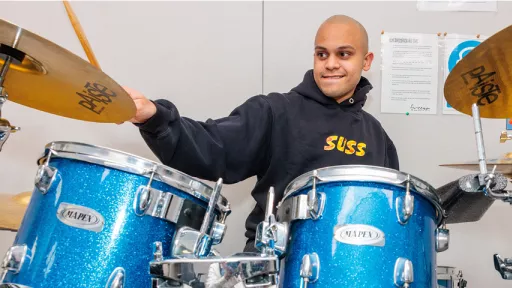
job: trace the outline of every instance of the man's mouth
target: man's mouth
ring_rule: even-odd
[[[340,79],[344,77],[345,76],[337,75],[323,75],[322,78],[329,79]]]

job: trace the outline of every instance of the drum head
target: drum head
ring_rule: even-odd
[[[58,158],[63,158],[72,159],[99,165],[147,177],[149,177],[152,171],[155,171],[155,180],[160,181],[179,190],[203,201],[208,203],[211,195],[213,191],[212,187],[205,184],[184,173],[153,161],[131,154],[116,150],[104,147],[82,143],[72,142],[58,141],[47,144],[42,157],[38,161],[39,165],[46,161],[49,154],[51,159]],[[226,198],[219,194],[219,199],[217,203],[217,208],[221,211],[225,211],[229,210],[229,204]]]
[[[331,182],[354,181],[383,183],[405,188],[408,175],[410,179],[410,183],[411,193],[415,193],[421,195],[431,203],[435,207],[439,225],[444,218],[443,210],[440,204],[441,202],[439,197],[435,191],[435,188],[424,181],[412,175],[401,172],[393,169],[382,167],[366,165],[341,165],[322,168],[308,172],[301,175],[294,179],[286,188],[284,193],[283,202],[288,198],[293,196],[300,190],[311,187],[313,176],[315,171],[317,172],[317,185]]]

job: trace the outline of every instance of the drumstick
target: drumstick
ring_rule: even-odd
[[[99,64],[91,48],[84,32],[77,17],[74,12],[70,4],[67,0],[63,0],[64,5],[71,23],[80,42],[90,63],[99,69],[101,69]]]

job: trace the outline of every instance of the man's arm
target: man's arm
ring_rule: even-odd
[[[162,163],[192,176],[208,180],[215,181],[221,176],[226,184],[235,183],[256,175],[268,166],[268,148],[270,141],[273,116],[270,106],[263,96],[256,96],[249,99],[237,108],[227,117],[214,120],[210,119],[204,122],[196,121],[185,117],[181,117],[175,105],[166,100],[158,100],[153,102],[156,106],[156,113],[142,124],[138,124],[142,137]]]

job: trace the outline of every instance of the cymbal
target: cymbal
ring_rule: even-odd
[[[23,219],[25,212],[30,200],[32,193],[32,191],[28,192],[24,192],[16,195],[4,194],[0,194],[0,230],[4,230],[17,231],[19,228]]]
[[[136,108],[134,102],[126,91],[105,73],[80,57],[65,49],[31,32],[9,22],[0,19],[0,67],[4,65],[7,54],[14,59],[7,73],[3,84],[8,96],[8,100],[42,111],[65,117],[92,122],[115,123],[120,123],[130,119],[135,115]]]
[[[444,95],[448,103],[455,109],[462,113],[472,116],[472,104],[478,103],[479,107],[479,113],[481,118],[512,118],[512,68],[512,25],[511,25],[488,38],[477,46],[458,62],[448,76],[444,86]]]
[[[496,164],[496,168],[495,172],[503,174],[506,176],[511,177],[512,175],[512,153],[506,153],[503,158],[495,159],[486,159],[487,169],[490,173]],[[446,164],[442,164],[439,166],[472,171],[480,171],[480,169],[478,161],[471,162],[462,163]]]

